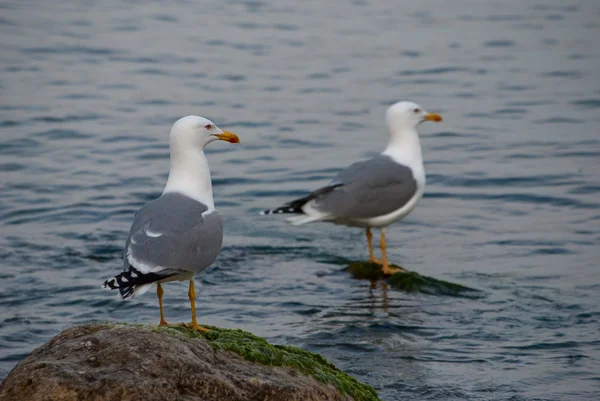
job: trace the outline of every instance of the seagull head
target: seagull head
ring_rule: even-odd
[[[401,132],[408,130],[415,130],[418,125],[425,121],[431,121],[438,122],[442,121],[442,117],[438,114],[434,113],[430,113],[425,110],[419,105],[413,102],[406,101],[402,101],[394,104],[387,109],[386,116],[387,125],[390,133]]]
[[[171,146],[194,147],[203,150],[205,146],[214,141],[221,140],[232,143],[240,143],[238,136],[234,133],[222,130],[216,126],[213,122],[203,117],[191,115],[178,119],[173,126],[170,133]]]

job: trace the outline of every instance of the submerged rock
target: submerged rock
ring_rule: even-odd
[[[367,261],[351,262],[345,270],[351,274],[353,278],[360,279],[367,279],[372,281],[386,279],[390,287],[407,292],[416,292],[434,295],[439,295],[469,297],[477,297],[481,296],[480,291],[461,285],[421,275],[415,272],[399,272],[387,277],[381,272],[381,266]],[[389,266],[401,267],[393,264]]]
[[[13,369],[0,386],[0,399],[4,401],[40,400],[81,401],[135,400],[154,401],[184,400],[213,401],[318,401],[356,400],[363,401],[380,400],[374,390],[342,372],[322,357],[295,347],[271,345],[266,340],[243,331],[223,329],[208,326],[212,331],[201,333],[182,327],[159,327],[118,324],[91,324],[67,329],[33,352]]]

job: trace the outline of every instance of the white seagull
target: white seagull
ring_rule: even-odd
[[[442,117],[438,114],[428,112],[416,103],[403,101],[394,104],[387,109],[386,118],[389,135],[388,145],[380,155],[365,161],[358,162],[339,172],[327,186],[318,189],[302,198],[291,201],[278,208],[263,211],[262,214],[296,214],[287,220],[292,224],[299,225],[319,221],[329,222],[349,226],[366,228],[366,233],[370,262],[380,264],[384,275],[389,275],[402,270],[390,266],[386,252],[385,227],[406,216],[412,211],[423,194],[425,185],[425,174],[419,137],[417,126],[425,121],[442,122]],[[381,260],[375,259],[372,246],[372,238],[371,227],[380,229]]]
[[[221,130],[208,119],[197,116],[187,116],[176,121],[170,132],[170,170],[167,183],[161,196],[145,205],[136,213],[125,244],[123,267],[124,271],[113,278],[104,282],[104,287],[110,289],[118,289],[122,298],[127,299],[145,292],[156,282],[160,311],[160,326],[168,325],[164,317],[162,298],[164,292],[160,284],[165,282],[189,280],[189,290],[188,294],[192,313],[192,320],[188,327],[196,330],[207,331],[196,322],[195,294],[193,276],[211,265],[219,254],[222,245],[223,233],[222,221],[214,206],[210,171],[204,151],[205,146],[217,139],[239,144],[239,138],[233,133]]]

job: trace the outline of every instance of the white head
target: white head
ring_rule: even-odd
[[[174,124],[170,133],[170,142],[172,150],[195,148],[202,151],[207,144],[217,140],[221,140],[233,143],[239,143],[239,139],[236,134],[222,130],[209,120],[198,116],[191,115],[179,119]]]
[[[176,121],[171,130],[170,135],[171,163],[169,177],[163,193],[176,192],[181,193],[206,205],[211,209],[214,208],[212,193],[212,187],[208,162],[204,153],[204,147],[213,141],[221,140],[233,143],[239,143],[239,138],[233,133],[221,130],[209,120],[205,118],[191,115],[182,118]]]
[[[442,121],[442,117],[438,114],[428,112],[416,103],[406,101],[402,101],[394,104],[387,109],[386,114],[386,121],[390,135],[403,132],[403,131],[412,130],[416,131],[416,127],[424,121],[433,121],[438,122]]]

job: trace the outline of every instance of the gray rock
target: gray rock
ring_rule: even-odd
[[[341,393],[335,386],[322,383],[289,367],[271,366],[251,362],[232,352],[216,348],[206,338],[189,338],[173,329],[163,330],[146,326],[90,324],[67,329],[33,352],[15,367],[0,386],[0,399],[4,401],[113,401],[141,400],[148,401],[192,400],[197,401],[324,401],[352,400],[351,396]]]

